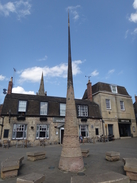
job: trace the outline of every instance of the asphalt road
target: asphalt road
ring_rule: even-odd
[[[60,145],[47,145],[49,146],[42,147],[40,146],[24,148],[20,147],[16,148],[17,147],[10,147],[9,149],[0,147],[0,163],[4,160],[10,156],[24,156],[23,164],[20,168],[18,177],[34,172],[37,173],[44,174],[46,178],[44,182],[47,183],[70,183],[70,180],[72,176],[76,176],[78,174],[69,172],[64,172],[58,169],[58,167],[62,146]],[[107,142],[98,142],[94,144],[92,143],[81,144],[81,148],[85,149],[89,149],[90,153],[90,155],[86,158],[84,158],[85,171],[83,176],[88,176],[93,178],[97,176],[99,176],[99,174],[105,173],[111,171],[119,173],[125,175],[124,169],[123,168],[124,164],[122,160],[122,158],[128,158],[130,157],[137,158],[137,138],[127,138],[129,139],[124,139]],[[33,162],[27,160],[26,152],[33,152],[35,151],[46,151],[46,157],[44,160],[40,160]],[[120,152],[120,160],[116,162],[110,162],[105,160],[105,155],[106,151],[115,151]],[[3,180],[0,177],[0,182],[5,183],[15,183],[17,178],[11,178]],[[131,183],[133,183],[137,182],[137,181],[131,181]]]

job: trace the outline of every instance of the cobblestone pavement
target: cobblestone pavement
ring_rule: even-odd
[[[34,172],[44,174],[46,178],[44,183],[70,183],[70,181],[71,177],[77,175],[76,173],[66,172],[60,171],[58,168],[59,161],[62,147],[61,145],[47,145],[49,146],[41,147],[42,146],[24,148],[20,147],[16,148],[17,147],[10,147],[9,149],[0,147],[0,163],[5,159],[9,157],[10,156],[20,156],[18,155],[24,156],[23,164],[20,168],[18,177]],[[99,174],[104,173],[111,171],[113,171],[125,175],[125,173],[123,169],[124,164],[122,160],[122,158],[126,158],[131,157],[137,158],[137,138],[126,138],[128,139],[114,140],[116,141],[106,142],[98,142],[94,144],[93,143],[89,143],[81,144],[81,148],[85,149],[89,149],[90,153],[89,157],[85,158],[84,159],[84,163],[85,167],[84,176],[89,176],[93,178],[96,176],[99,176]],[[27,160],[26,152],[33,152],[35,151],[46,151],[46,159],[33,162]],[[109,162],[105,160],[105,155],[106,151],[115,151],[120,152],[120,160],[116,162]],[[3,181],[0,177],[0,182],[5,183],[15,183],[17,178],[11,178],[4,180]],[[133,183],[137,182],[137,181],[131,181],[131,183]]]

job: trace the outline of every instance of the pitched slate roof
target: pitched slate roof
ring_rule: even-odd
[[[111,87],[110,88],[111,84],[99,82],[97,83],[96,84],[92,86],[92,94],[94,94],[101,91],[106,92],[111,92],[112,94]],[[117,90],[118,94],[125,95],[129,96],[129,95],[125,87],[121,86],[117,86]],[[87,99],[88,98],[87,95],[87,90],[86,88],[84,95],[83,94],[83,99]]]
[[[23,100],[27,101],[27,107],[26,116],[40,116],[40,102],[48,102],[48,112],[47,116],[54,117],[60,117],[60,103],[66,103],[66,98],[59,97],[45,96],[34,95],[22,94],[17,94],[11,93],[13,94],[7,94],[5,97],[2,111],[2,115],[8,115],[10,109],[11,111],[11,115],[15,116],[18,115],[18,106],[19,100]],[[101,117],[101,116],[98,104],[91,102],[87,100],[75,99],[76,106],[79,105],[88,105],[89,111],[89,117],[92,118],[96,118],[100,119]]]
[[[1,103],[0,105],[0,117],[1,115],[3,105]]]

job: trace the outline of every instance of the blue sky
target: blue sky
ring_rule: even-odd
[[[0,0],[0,104],[3,103],[5,95],[3,93],[3,88],[8,88],[8,83],[11,77],[14,76],[14,83],[13,92],[36,94],[39,89],[41,74],[44,73],[44,80],[45,90],[49,96],[57,96],[66,97],[67,83],[68,42],[68,7],[70,14],[71,46],[71,50],[73,65],[73,74],[75,98],[80,98],[83,96],[88,80],[87,76],[91,76],[90,78],[92,85],[98,82],[102,82],[124,86],[132,97],[134,103],[134,95],[137,94],[137,38],[137,0],[68,0],[11,0]],[[16,72],[12,69],[15,68]]]

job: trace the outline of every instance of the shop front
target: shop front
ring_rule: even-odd
[[[131,124],[131,120],[129,119],[119,119],[118,121],[119,127],[119,131],[120,137],[127,137],[131,136],[131,127],[130,129]]]

